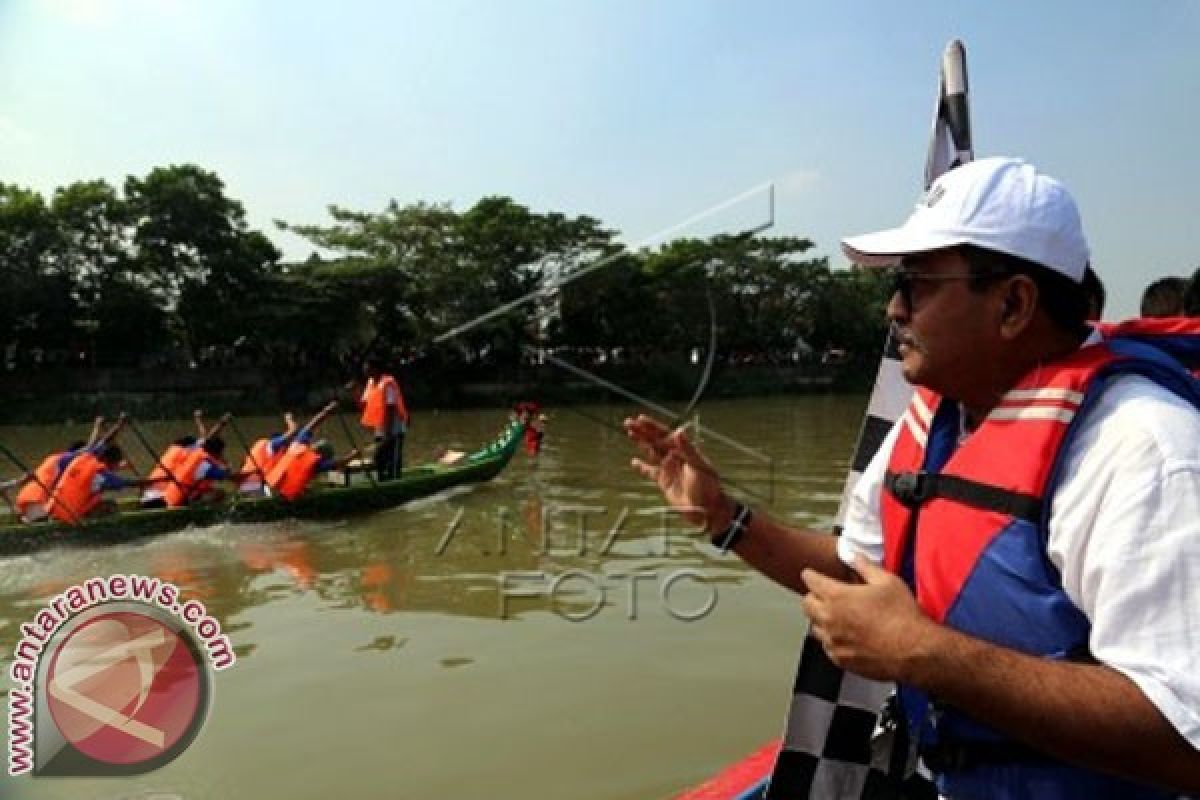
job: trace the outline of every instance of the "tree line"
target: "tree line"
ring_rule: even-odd
[[[390,202],[382,211],[358,211],[332,206],[323,224],[276,224],[312,242],[314,254],[302,263],[286,263],[267,236],[248,227],[243,204],[229,197],[219,176],[195,165],[176,165],[128,177],[120,189],[102,180],[75,182],[46,197],[31,189],[0,183],[0,356],[7,371],[66,364],[82,367],[200,368],[220,364],[320,373],[341,371],[368,351],[438,370],[501,371],[554,352],[592,360],[633,363],[667,354],[693,358],[715,340],[721,362],[794,362],[841,350],[870,363],[882,345],[886,289],[875,272],[830,269],[827,259],[812,257],[813,242],[802,237],[727,236],[675,240],[652,249],[630,250],[595,217],[535,212],[505,196],[487,196],[462,212],[444,204]]]

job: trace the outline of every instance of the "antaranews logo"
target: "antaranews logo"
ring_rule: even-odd
[[[14,685],[9,694],[9,774],[44,776],[117,776],[141,774],[165,765],[187,749],[204,724],[211,699],[211,674],[234,665],[235,656],[227,636],[198,600],[184,601],[178,587],[153,577],[115,575],[72,586],[53,599],[22,627],[10,673]]]

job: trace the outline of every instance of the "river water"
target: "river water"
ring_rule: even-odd
[[[333,521],[217,526],[117,546],[69,548],[0,560],[0,646],[6,679],[19,626],[62,589],[91,577],[118,573],[151,575],[174,582],[218,619],[235,647],[238,663],[214,676],[210,713],[201,734],[176,761],[143,776],[105,779],[0,778],[0,796],[24,798],[440,798],[646,800],[672,797],[779,734],[804,625],[797,599],[728,557],[717,556],[676,519],[660,513],[657,493],[627,467],[632,450],[618,427],[627,407],[551,408],[545,449],[537,461],[520,454],[491,482],[369,516]],[[861,397],[813,396],[706,402],[701,412],[703,446],[742,496],[797,524],[829,527],[865,403]],[[469,448],[493,436],[506,421],[501,411],[418,414],[405,451],[409,463],[427,459],[439,443]],[[30,461],[83,431],[77,428],[0,429],[0,440]],[[181,422],[143,426],[156,447],[191,425]],[[268,431],[272,419],[239,421],[248,438]],[[143,468],[145,452],[127,435],[126,449]],[[348,434],[331,421],[326,431],[342,448]]]

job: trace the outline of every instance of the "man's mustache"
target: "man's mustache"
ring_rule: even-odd
[[[898,345],[903,345],[920,350],[924,350],[918,339],[912,334],[911,330],[901,327],[898,323],[892,322],[890,328],[890,334],[894,342]]]

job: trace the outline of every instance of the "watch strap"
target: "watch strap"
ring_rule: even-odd
[[[718,548],[722,554],[728,553],[737,543],[745,533],[753,518],[753,514],[749,507],[741,503],[736,503],[730,524],[723,530],[713,535],[710,541],[713,546]]]

